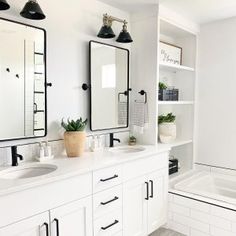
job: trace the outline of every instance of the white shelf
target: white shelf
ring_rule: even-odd
[[[167,144],[158,143],[158,147],[161,148],[165,148],[163,147],[170,148],[186,145],[189,144],[193,142],[192,140],[177,140],[171,143]]]
[[[194,68],[189,67],[181,65],[174,65],[170,64],[160,63],[159,66],[159,68],[163,70],[167,70],[172,72],[183,71],[187,71],[194,72]]]
[[[158,105],[193,105],[194,103],[194,101],[158,101]]]

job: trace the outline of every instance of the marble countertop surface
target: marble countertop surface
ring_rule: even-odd
[[[127,153],[120,153],[116,151],[115,152],[110,149],[105,149],[99,152],[85,152],[83,157],[73,158],[69,158],[65,156],[56,157],[52,160],[43,163],[37,162],[28,162],[20,163],[18,167],[0,167],[0,196],[16,192],[46,184],[81,175],[86,174],[93,173],[91,172],[108,167],[132,161],[149,156],[169,151],[169,148],[158,148],[158,146],[139,146],[144,148],[145,150],[139,152]],[[40,166],[40,164],[51,165],[55,166],[56,170],[48,174],[40,176],[30,178],[20,179],[4,179],[3,175],[7,172],[12,171],[23,168],[27,168]]]

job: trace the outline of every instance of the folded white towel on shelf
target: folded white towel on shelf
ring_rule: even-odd
[[[144,133],[145,129],[149,128],[148,127],[149,120],[148,113],[148,103],[142,102],[140,101],[136,101],[132,104],[131,109],[131,115],[132,113],[131,120],[131,127],[133,132],[136,133]]]
[[[118,105],[118,125],[123,125],[123,126],[125,125],[126,127],[127,123],[127,119],[128,115],[127,110],[127,102],[119,102]]]

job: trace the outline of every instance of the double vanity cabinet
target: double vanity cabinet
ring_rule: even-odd
[[[147,147],[143,153],[135,154],[116,155],[100,154],[89,154],[85,157],[73,159],[60,158],[50,163],[57,166],[57,170],[47,175],[26,180],[1,180],[1,173],[0,177],[0,236],[119,236],[144,236],[148,235],[166,223],[167,217],[168,165],[168,150],[164,150],[160,151],[153,147]]]

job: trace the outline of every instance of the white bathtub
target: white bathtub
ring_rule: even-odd
[[[194,172],[183,180],[180,181],[176,183],[175,182],[174,189],[178,191],[178,190],[199,196],[206,197],[210,199],[224,202],[228,204],[231,204],[236,205],[236,174],[235,176],[225,175],[212,172],[200,171],[196,171],[198,172]]]

